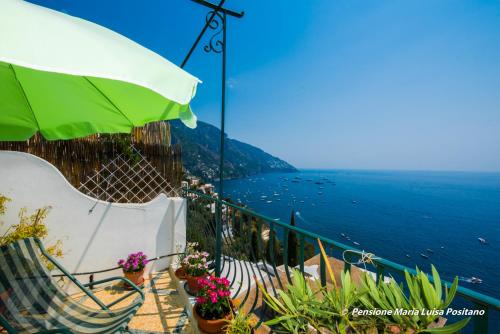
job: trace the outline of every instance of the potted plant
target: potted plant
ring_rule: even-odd
[[[198,246],[198,242],[188,242],[186,245],[185,250],[184,252],[180,254],[178,258],[178,262],[180,266],[175,271],[175,276],[179,279],[183,280],[186,279],[186,270],[184,266],[184,261],[183,261],[187,256],[195,253],[196,251],[196,247]],[[181,246],[179,245],[177,249],[178,252],[181,252]]]
[[[209,254],[205,252],[193,252],[195,253],[186,256],[182,261],[182,266],[185,272],[185,278],[188,284],[189,290],[190,293],[195,294],[201,289],[198,283],[199,279],[208,276],[208,267],[207,258]]]
[[[224,332],[227,325],[227,321],[231,319],[233,310],[230,298],[230,290],[229,286],[230,282],[225,278],[220,278],[211,276],[207,278],[198,278],[198,284],[200,289],[197,295],[193,313],[197,321],[199,329],[206,333],[212,334]]]
[[[232,319],[226,321],[226,327],[224,328],[227,334],[254,334],[254,327],[255,323],[254,322],[249,315],[242,312],[237,312]]]
[[[138,286],[142,286],[144,282],[144,278],[143,276],[145,267],[148,262],[147,257],[143,252],[133,253],[129,254],[126,260],[122,259],[118,261],[118,266],[123,270],[125,277],[133,283]]]

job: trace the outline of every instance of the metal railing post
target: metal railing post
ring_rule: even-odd
[[[215,273],[217,277],[219,277],[221,273],[222,253],[222,204],[219,202],[217,202],[216,207],[216,228],[215,235],[216,233],[215,248]]]

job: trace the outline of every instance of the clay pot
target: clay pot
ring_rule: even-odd
[[[197,294],[200,289],[200,287],[198,283],[198,279],[204,277],[205,277],[205,275],[199,276],[192,276],[186,273],[185,275],[185,279],[187,282],[189,288],[189,292],[192,294]]]
[[[178,279],[183,280],[187,279],[186,278],[186,273],[183,267],[178,268],[175,272],[175,275]]]
[[[126,278],[139,287],[143,285],[144,281],[144,276],[143,278],[144,270],[143,268],[142,270],[134,272],[125,272],[124,270],[124,274],[125,278]],[[129,288],[131,287],[127,284],[124,285]]]
[[[225,333],[225,329],[223,328],[227,326],[227,321],[231,320],[232,314],[230,311],[224,318],[212,320],[207,320],[201,317],[198,313],[198,305],[195,305],[193,313],[198,325],[198,328],[203,332],[208,334],[212,334]]]

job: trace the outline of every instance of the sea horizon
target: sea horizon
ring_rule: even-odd
[[[436,169],[408,169],[386,168],[312,168],[294,167],[299,171],[303,172],[314,171],[322,171],[326,172],[341,171],[349,171],[372,172],[408,172],[439,173],[461,173],[484,174],[496,174],[500,175],[500,170],[458,170]],[[270,172],[260,173],[260,174],[283,173],[280,171],[276,172]],[[285,173],[294,173],[293,171]]]
[[[289,223],[291,214],[296,214],[296,222],[298,226],[329,238],[375,254],[412,268],[417,266],[426,271],[430,271],[430,263],[435,264],[443,279],[451,280],[458,275],[461,285],[496,297],[500,296],[500,287],[496,284],[500,279],[500,266],[495,256],[500,250],[500,173],[443,171],[370,170],[349,169],[302,169],[297,172],[283,173],[264,173],[244,178],[225,181],[224,196],[248,206],[252,210]],[[473,284],[470,280],[473,276],[483,280],[482,284]],[[482,245],[477,238],[485,238],[489,244]]]

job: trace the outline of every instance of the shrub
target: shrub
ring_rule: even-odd
[[[44,222],[50,212],[51,206],[46,206],[35,210],[33,214],[29,214],[26,207],[21,208],[18,214],[19,220],[19,224],[11,225],[1,237],[0,235],[0,246],[15,242],[19,240],[32,237],[34,238],[45,239],[48,235],[48,229]],[[63,257],[62,244],[62,240],[58,240],[54,243],[46,246],[46,251],[51,255],[57,257]],[[6,213],[6,203],[11,202],[10,198],[0,195],[0,216]],[[54,269],[54,265],[49,261],[47,259],[43,258],[46,265],[49,270]]]

